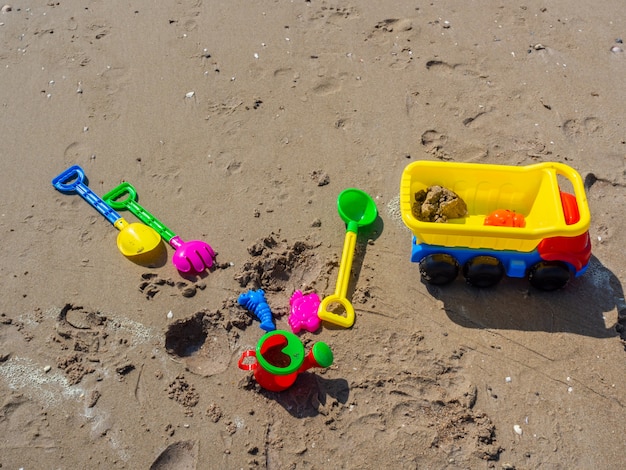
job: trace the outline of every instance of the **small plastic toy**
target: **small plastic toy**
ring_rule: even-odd
[[[286,331],[276,330],[265,334],[259,340],[255,350],[247,350],[243,352],[238,362],[238,367],[243,370],[253,370],[256,382],[266,390],[277,392],[285,390],[294,384],[298,375],[302,372],[314,367],[328,368],[334,360],[332,351],[326,343],[322,342],[315,343],[306,356],[303,344],[295,334]],[[255,363],[243,363],[247,357],[255,357]]]
[[[319,318],[345,328],[351,327],[355,320],[355,314],[353,306],[347,298],[347,293],[353,258],[354,250],[356,246],[357,236],[359,227],[367,226],[374,222],[377,216],[377,209],[374,201],[368,194],[359,189],[349,188],[340,193],[337,200],[337,206],[340,217],[347,224],[341,260],[339,268],[338,277],[334,294],[327,296],[321,301],[318,312]],[[340,304],[345,310],[345,316],[329,311],[329,307],[335,303]]]
[[[103,196],[104,201],[113,208],[119,210],[127,209],[141,221],[156,231],[166,240],[175,251],[171,261],[179,271],[185,273],[193,271],[199,273],[212,267],[215,254],[210,245],[203,241],[196,240],[184,241],[140,205],[137,201],[137,191],[129,182],[123,182]]]
[[[432,284],[445,284],[455,279],[461,267],[467,282],[478,287],[487,287],[498,283],[504,275],[517,278],[527,277],[532,286],[547,291],[563,288],[572,276],[579,277],[586,271],[591,255],[591,246],[589,234],[590,215],[582,178],[573,168],[559,162],[548,162],[520,167],[501,165],[428,161],[418,161],[408,165],[403,172],[400,189],[400,208],[403,221],[413,232],[411,261],[419,263],[422,278]],[[468,209],[468,216],[441,223],[420,222],[412,212],[413,197],[417,192],[432,185],[447,187],[464,200]],[[485,225],[485,218],[493,219],[492,212],[506,208],[518,216],[518,223]],[[561,190],[560,182],[572,187],[574,194]],[[521,217],[526,224],[519,225]]]
[[[319,296],[315,293],[303,294],[300,290],[296,290],[290,299],[290,314],[288,321],[293,333],[298,334],[303,328],[310,332],[314,332],[318,330],[321,324],[321,320],[318,315],[318,311],[320,303]]]
[[[276,329],[276,328],[273,322],[273,318],[271,310],[265,298],[265,294],[264,290],[261,289],[257,290],[250,290],[239,295],[238,299],[238,303],[243,306],[256,316],[261,323],[260,328],[268,332]]]
[[[129,223],[110,207],[87,186],[85,173],[80,166],[74,165],[55,177],[52,181],[53,186],[59,191],[66,194],[77,193],[119,230],[117,238],[117,246],[121,253],[128,257],[147,254],[158,247],[161,241],[161,237],[155,230],[141,223]]]
[[[515,227],[525,227],[525,219],[523,215],[507,209],[497,209],[486,216],[484,221],[484,225],[498,226]]]

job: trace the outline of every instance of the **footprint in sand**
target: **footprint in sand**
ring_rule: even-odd
[[[441,133],[436,130],[427,130],[422,134],[421,139],[421,144],[425,147],[426,151],[432,153],[436,153],[441,150],[448,140],[447,136]]]
[[[573,139],[578,138],[584,135],[587,136],[601,136],[603,128],[601,121],[594,117],[588,117],[582,120],[570,119],[565,121],[561,127],[567,137]]]
[[[301,74],[288,67],[282,67],[274,70],[273,74],[273,78],[277,80],[277,83],[281,86],[289,86],[294,89],[299,82],[301,78]]]
[[[66,161],[82,161],[85,157],[90,155],[88,148],[85,144],[75,141],[68,145],[64,151],[64,157]]]
[[[198,446],[196,441],[179,441],[168,446],[150,466],[150,470],[193,470],[197,468],[198,452]]]
[[[2,449],[17,449],[22,448],[54,450],[58,445],[51,434],[48,414],[36,403],[19,393],[11,393],[4,397],[0,409],[0,431],[3,436]]]
[[[193,30],[197,29],[197,23],[195,19],[188,19],[184,21],[183,26],[184,30],[188,32],[195,31]]]
[[[89,117],[99,117],[105,120],[115,120],[120,116],[118,98],[118,93],[126,87],[128,80],[126,69],[121,67],[108,67],[98,75],[98,80],[92,89],[92,92],[84,95],[82,99],[86,100],[87,107],[89,111]]]
[[[242,168],[242,162],[237,159],[231,152],[227,151],[220,151],[217,155],[209,156],[209,164],[213,166],[214,165],[225,174],[229,176],[240,173]]]
[[[406,33],[410,31],[414,34],[420,30],[414,26],[413,21],[409,18],[405,18],[401,19],[397,18],[389,18],[378,22],[367,36],[366,41],[372,41],[380,43],[397,40],[397,35],[401,33]]]
[[[420,31],[419,27],[415,26],[413,20],[409,18],[389,18],[378,22],[367,36],[365,40],[378,45],[384,45],[391,46],[390,56],[392,57],[389,67],[393,69],[404,69],[412,63],[413,59],[413,44],[417,44]]]
[[[411,19],[405,18],[403,19],[386,19],[376,24],[373,31],[380,31],[384,33],[390,33],[395,31],[396,33],[409,31],[413,29],[413,23]]]
[[[172,14],[172,16],[177,18],[169,21],[181,27],[186,33],[191,32],[196,30],[198,26],[196,19],[201,13],[199,9],[202,4],[202,0],[192,0],[188,1],[177,1],[178,6],[182,7],[181,11]]]
[[[89,31],[89,36],[94,39],[99,40],[103,39],[109,34],[110,30],[108,26],[106,26],[106,21],[102,19],[94,22],[87,27]]]
[[[107,95],[112,95],[116,93],[125,87],[127,80],[127,73],[125,68],[119,67],[108,67],[105,71],[101,73]]]
[[[142,281],[139,285],[139,290],[146,295],[146,299],[152,299],[161,292],[161,289],[171,287],[177,289],[183,297],[192,297],[196,294],[198,289],[203,291],[207,285],[203,282],[196,282],[176,281],[176,282],[169,278],[162,278],[154,273],[145,273],[141,275]]]
[[[412,62],[414,58],[410,54],[406,55],[406,53],[411,51],[403,50],[401,55],[396,55],[392,61],[389,66],[391,69],[400,70],[407,68]]]
[[[320,96],[324,96],[334,94],[340,91],[342,87],[341,80],[337,78],[333,77],[325,77],[312,88],[312,92],[316,95]]]
[[[324,6],[312,13],[308,20],[317,23],[322,27],[327,25],[340,26],[346,21],[350,19],[358,18],[359,16],[358,10],[354,7],[342,7]]]
[[[188,371],[194,374],[207,377],[224,372],[228,367],[232,357],[229,337],[228,333],[221,324],[221,315],[199,312],[190,317],[173,323],[168,328],[165,338],[165,346],[168,353],[177,362],[183,363]]]

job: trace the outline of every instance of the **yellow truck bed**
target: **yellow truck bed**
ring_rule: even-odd
[[[569,237],[580,235],[589,229],[590,215],[582,179],[577,171],[567,165],[556,162],[548,162],[519,167],[504,165],[431,161],[417,161],[408,165],[402,173],[400,193],[400,208],[403,221],[413,233],[419,243],[452,247],[484,248],[497,250],[532,251],[543,238],[562,236]],[[468,216],[441,223],[419,221],[412,212],[416,192],[434,185],[442,186],[456,193],[467,204]],[[576,223],[567,225],[560,195],[559,176],[569,180],[573,189],[580,217]],[[501,209],[510,210],[523,215],[526,223],[524,227],[484,226],[485,217],[492,212]]]

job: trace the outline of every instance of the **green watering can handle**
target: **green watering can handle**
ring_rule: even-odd
[[[167,227],[141,206],[137,201],[137,193],[135,188],[128,182],[123,182],[115,188],[110,191],[103,196],[103,200],[111,207],[117,210],[128,210],[138,218],[139,220],[153,229],[164,239],[168,242],[177,235]]]

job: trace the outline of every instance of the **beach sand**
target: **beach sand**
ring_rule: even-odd
[[[1,187],[0,412],[0,466],[5,469],[151,468],[156,469],[320,468],[527,469],[624,469],[623,437],[626,433],[625,271],[626,101],[626,15],[621,1],[427,2],[180,0],[119,2],[63,0],[56,2],[13,2],[0,12]],[[477,289],[459,280],[438,288],[421,282],[418,265],[410,261],[412,235],[399,216],[399,193],[402,170],[417,160],[525,165],[554,161],[569,164],[584,177],[591,214],[592,258],[587,272],[557,292],[540,292],[523,279],[505,279],[492,289]],[[333,350],[334,365],[300,374],[292,387],[282,392],[264,391],[238,362],[244,351],[254,349],[264,331],[237,299],[247,289],[263,288],[279,329],[288,329],[289,298],[296,289],[325,296],[334,292],[346,228],[337,211],[337,195],[349,186],[362,189],[374,198],[379,216],[372,225],[359,231],[348,291],[357,315],[350,329],[324,324],[316,333],[299,333],[307,350],[321,340]],[[55,191],[51,179],[73,165],[83,167],[91,190],[101,196],[125,180],[136,187],[142,205],[183,239],[208,241],[216,253],[214,266],[200,275],[181,275],[171,262],[174,250],[162,244],[159,260],[130,260],[117,251],[117,230],[79,196]]]

